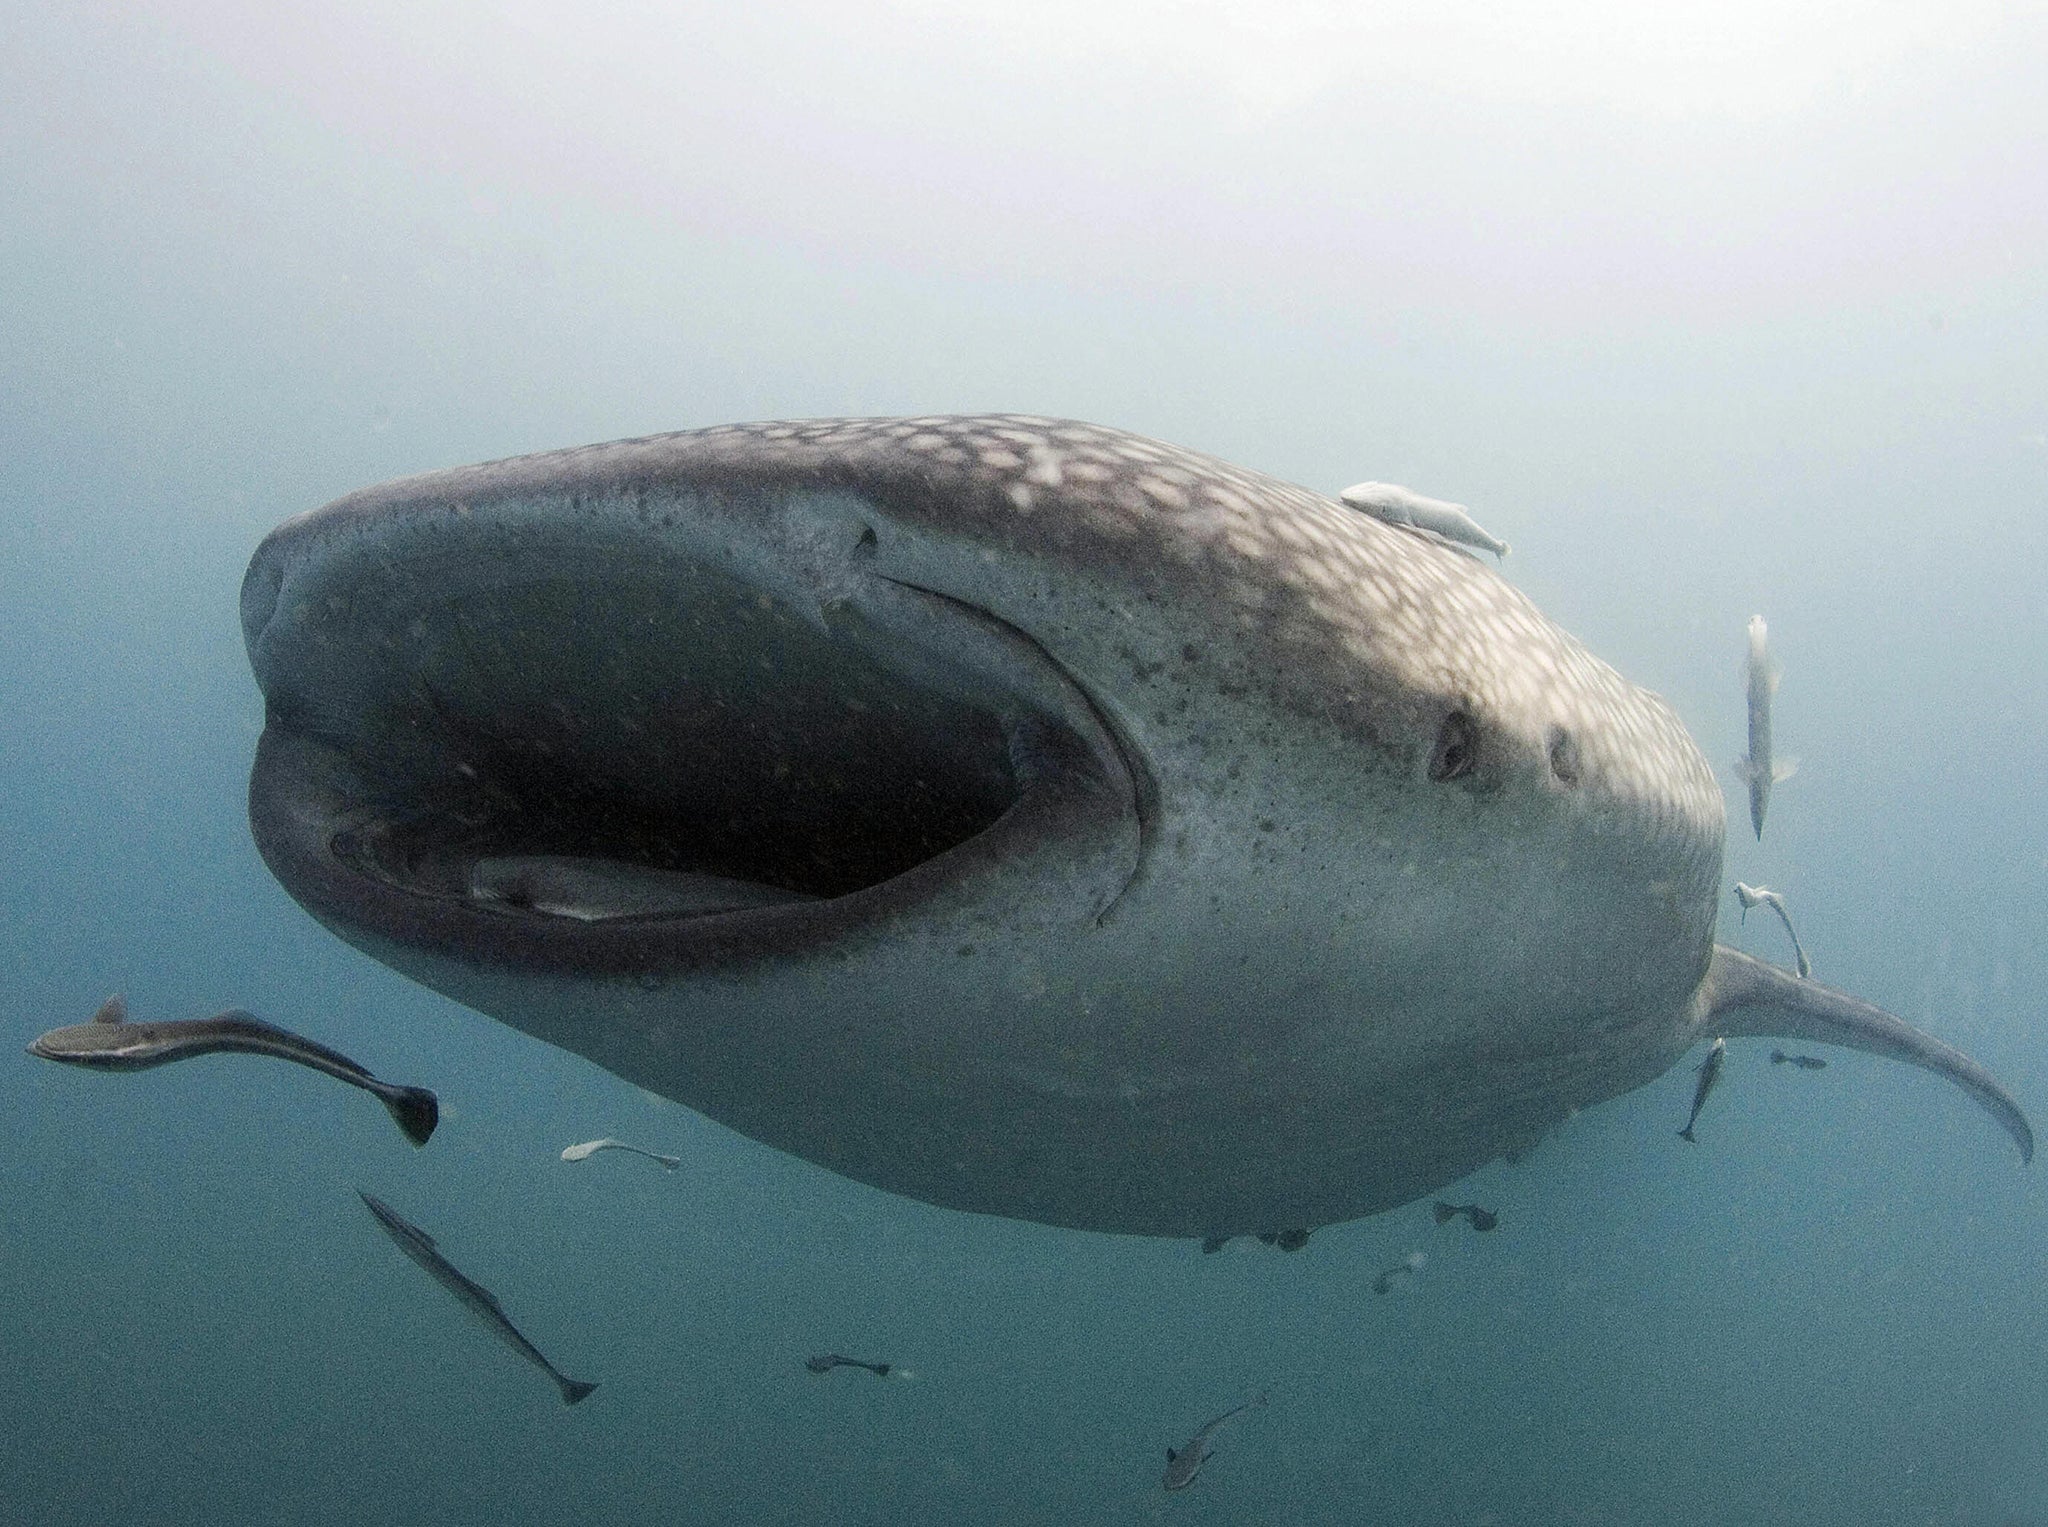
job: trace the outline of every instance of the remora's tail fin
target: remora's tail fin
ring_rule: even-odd
[[[425,1088],[392,1085],[377,1094],[407,1138],[416,1146],[423,1146],[433,1134],[438,1122],[438,1102],[435,1093]]]
[[[1946,1078],[1964,1089],[1997,1120],[2016,1144],[2023,1162],[2031,1161],[2034,1145],[2031,1128],[2016,1101],[1987,1069],[1968,1056],[1868,1002],[1813,981],[1796,978],[1769,964],[1716,944],[1696,1015],[1704,1032],[1817,1041],[1852,1048],[1911,1064]]]
[[[557,1379],[565,1405],[573,1406],[579,1403],[598,1387],[595,1382],[577,1381],[557,1374]]]

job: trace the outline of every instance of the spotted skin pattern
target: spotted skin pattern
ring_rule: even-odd
[[[1671,708],[1587,652],[1487,564],[1302,486],[1116,429],[1026,415],[732,424],[459,468],[366,489],[280,527],[255,554],[243,592],[250,656],[272,710],[250,797],[259,847],[288,889],[339,933],[422,982],[759,1139],[882,1188],[953,1207],[1122,1233],[1205,1236],[1316,1227],[1413,1200],[1530,1143],[1573,1111],[1654,1081],[1703,1037],[1763,1033],[1863,1046],[1956,1079],[2031,1149],[2018,1109],[1983,1069],[1869,1004],[1773,973],[1712,944],[1725,822],[1714,776]],[[446,721],[597,740],[593,764],[667,787],[669,761],[714,732],[660,699],[692,662],[792,662],[816,680],[848,651],[885,654],[997,708],[1024,692],[1129,761],[1128,786],[1072,796],[1059,818],[1015,813],[913,870],[750,918],[553,919],[462,896],[463,876],[412,887],[363,871],[332,845],[380,806],[347,785],[353,759],[440,758]],[[746,666],[756,723],[782,716]],[[831,770],[861,768],[858,748],[824,757]]]
[[[1102,425],[1028,415],[834,419],[732,424],[548,452],[404,480],[342,500],[322,515],[379,514],[395,499],[448,500],[464,509],[548,492],[574,480],[582,497],[649,492],[676,478],[720,482],[732,496],[790,486],[846,489],[876,500],[902,524],[991,545],[1079,576],[1113,568],[1164,598],[1205,606],[1210,619],[1259,631],[1263,668],[1251,678],[1273,699],[1379,747],[1383,729],[1362,676],[1377,675],[1375,689],[1434,694],[1528,736],[1564,735],[1580,795],[1613,831],[1636,834],[1689,862],[1676,877],[1714,896],[1724,833],[1724,802],[1711,770],[1670,706],[1589,653],[1494,570],[1346,507],[1327,495],[1203,454]]]

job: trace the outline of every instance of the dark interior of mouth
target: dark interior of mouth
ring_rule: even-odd
[[[586,884],[632,882],[634,912],[662,911],[660,885],[710,877],[793,899],[836,896],[886,881],[987,830],[1020,796],[1009,739],[999,717],[918,682],[867,648],[829,636],[769,596],[705,567],[672,565],[598,578],[567,573],[462,590],[463,579],[393,619],[388,589],[376,618],[331,600],[282,680],[270,685],[271,722],[325,745],[345,760],[351,798],[336,816],[328,851],[348,869],[419,893],[479,897],[478,865],[537,860]],[[546,909],[546,897],[507,893],[502,900]],[[671,912],[694,910],[678,895]]]

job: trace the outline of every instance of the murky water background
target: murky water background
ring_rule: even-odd
[[[1728,874],[1787,892],[1819,974],[1897,1010],[1980,1057],[2048,1125],[2040,1030],[2047,890],[2048,216],[2040,24],[1996,12],[1749,14],[1651,36],[1633,12],[1375,25],[1297,6],[1256,27],[1201,6],[960,13],[904,2],[865,8],[545,8],[510,16],[370,5],[0,15],[0,946],[13,1044],[126,990],[139,1017],[250,1007],[443,1096],[443,1131],[415,1154],[372,1102],[312,1075],[228,1059],[115,1078],[0,1056],[0,1483],[6,1520],[25,1523],[1213,1522],[1483,1524],[1996,1524],[2048,1520],[2044,1181],[1953,1088],[1858,1055],[1797,1075],[1740,1041],[1692,1150],[1674,1140],[1693,1080],[1683,1068],[1456,1191],[1501,1212],[1495,1235],[1431,1226],[1426,1204],[1321,1232],[1301,1255],[1106,1238],[954,1215],[879,1195],[778,1155],[411,986],[322,933],[262,871],[241,815],[260,706],[240,650],[235,594],[247,553],[276,520],[382,477],[514,452],[738,418],[1006,408],[1101,419],[1332,490],[1371,476],[1465,502],[1516,549],[1506,571],[1599,654],[1674,701],[1721,772],[1742,748],[1742,624],[1763,610],[1784,666],[1777,745],[1803,762],[1755,845],[1733,793]],[[398,1256],[354,1199],[359,1184],[421,1222],[565,1370],[604,1386],[573,1412]],[[1158,1490],[1164,1448],[1267,1384],[1185,1496]],[[676,1175],[617,1155],[565,1166],[559,1147],[606,1132],[687,1158]],[[806,1353],[834,1349],[908,1364],[915,1383],[802,1373]],[[1784,959],[1776,927],[1729,904],[1724,938]],[[1371,1276],[1412,1249],[1429,1261],[1385,1298]]]

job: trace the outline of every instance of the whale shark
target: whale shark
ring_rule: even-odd
[[[2032,1133],[2015,1099],[1977,1062],[1879,1007],[1714,943],[1726,818],[1719,784],[1672,707],[1598,660],[1489,566],[1305,487],[1122,430],[1031,415],[728,424],[429,473],[362,490],[281,524],[255,551],[240,596],[247,651],[267,708],[248,795],[255,844],[288,893],[340,937],[420,983],[754,1138],[861,1182],[937,1205],[1091,1230],[1202,1239],[1337,1223],[1412,1201],[1534,1141],[1575,1111],[1654,1082],[1700,1041],[1754,1034],[1838,1044],[1905,1061],[1960,1085],[2030,1158]]]

